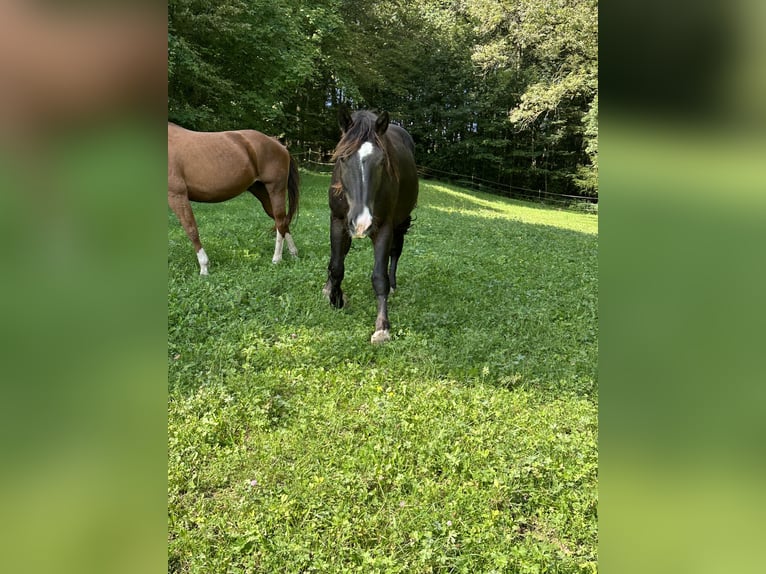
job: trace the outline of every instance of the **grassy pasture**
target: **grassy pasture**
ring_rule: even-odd
[[[169,572],[190,573],[297,572],[596,572],[597,439],[597,217],[499,198],[435,182],[422,181],[417,219],[406,239],[398,276],[399,290],[388,300],[393,340],[384,346],[370,346],[376,310],[371,284],[372,248],[369,240],[354,241],[347,260],[344,288],[350,304],[335,311],[321,295],[329,256],[328,176],[303,172],[301,212],[292,230],[301,258],[271,265],[274,241],[270,221],[251,194],[219,205],[194,205],[204,246],[211,260],[209,278],[199,277],[196,256],[175,217],[168,210]]]

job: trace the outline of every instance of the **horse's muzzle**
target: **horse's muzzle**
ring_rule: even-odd
[[[362,213],[357,216],[354,220],[350,222],[350,233],[353,238],[361,238],[369,235],[372,228],[372,217],[369,210],[366,206]]]
[[[364,228],[360,226],[356,227],[350,227],[350,233],[351,237],[355,239],[360,238],[368,237],[371,230],[371,226]]]

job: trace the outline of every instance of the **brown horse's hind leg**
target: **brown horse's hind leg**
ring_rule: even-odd
[[[265,212],[270,218],[274,219],[273,211],[269,197],[269,194],[262,182],[257,181],[248,189],[260,202]]]
[[[271,215],[275,221],[276,230],[277,230],[274,254],[272,260],[275,264],[280,262],[282,258],[283,246],[283,242],[287,240],[289,252],[294,256],[297,256],[297,249],[290,233],[286,210],[286,200],[287,194],[285,182],[272,182],[265,185],[265,188],[268,194],[268,198],[272,211]]]
[[[275,228],[277,232],[275,250],[272,261],[274,263],[281,261],[283,248],[283,240],[287,239],[289,249],[292,255],[297,256],[297,250],[292,238],[289,233],[289,227],[286,222],[284,200],[280,203],[279,198],[272,202],[273,195],[270,191],[275,187],[272,185],[267,186],[259,181],[249,188],[252,194],[259,199],[265,211],[275,222]]]
[[[180,221],[187,235],[194,247],[200,267],[200,275],[208,275],[208,268],[209,260],[201,244],[195,218],[188,198],[185,193],[169,192],[168,197],[168,203]]]

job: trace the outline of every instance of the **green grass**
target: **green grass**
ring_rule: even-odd
[[[301,213],[292,230],[301,255],[274,267],[272,223],[251,195],[216,205],[194,205],[203,242],[211,261],[209,278],[199,277],[196,256],[174,216],[169,211],[169,571],[188,573],[301,572],[596,572],[597,436],[597,217],[504,199],[423,180],[416,222],[406,240],[399,269],[397,293],[388,300],[393,340],[382,347],[369,344],[377,310],[371,285],[372,249],[369,240],[354,242],[347,260],[344,288],[350,304],[335,311],[321,294],[329,256],[328,176],[303,173]]]

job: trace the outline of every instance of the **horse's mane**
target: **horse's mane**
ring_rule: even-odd
[[[396,178],[396,173],[394,167],[391,163],[388,147],[385,139],[380,137],[376,130],[376,124],[377,116],[371,112],[362,110],[355,112],[352,116],[352,121],[347,131],[344,132],[332,155],[332,161],[349,158],[357,152],[363,143],[370,141],[377,147],[383,151],[386,168],[390,175]]]

